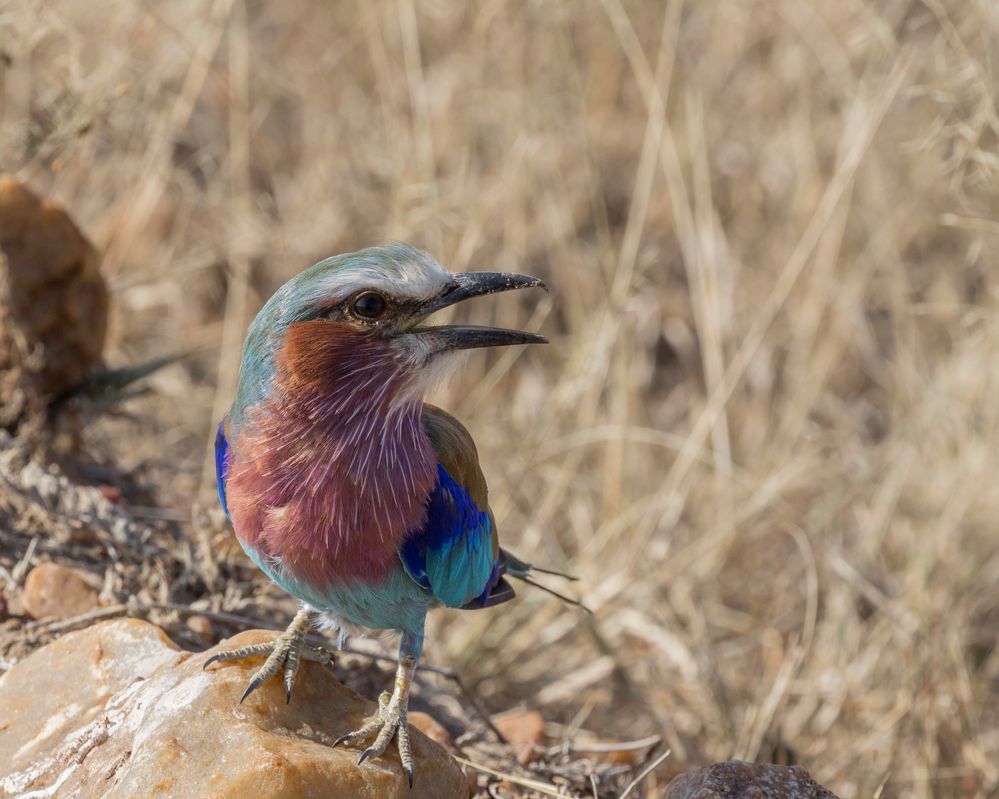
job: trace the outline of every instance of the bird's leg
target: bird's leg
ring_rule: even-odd
[[[352,746],[368,740],[374,736],[374,742],[359,755],[358,765],[370,757],[377,757],[384,753],[395,737],[403,768],[412,788],[414,773],[414,764],[411,749],[408,721],[408,703],[411,684],[422,648],[423,636],[404,631],[401,639],[398,664],[393,693],[383,692],[379,699],[379,709],[376,715],[370,719],[360,728],[341,737],[334,742],[333,746],[344,744]]]
[[[284,633],[277,636],[272,642],[251,645],[237,649],[217,653],[204,663],[205,668],[212,663],[254,657],[267,656],[265,663],[252,677],[240,700],[240,704],[258,687],[276,674],[283,666],[286,701],[290,703],[292,689],[302,660],[307,660],[329,665],[333,660],[332,654],[323,648],[310,646],[305,643],[305,638],[312,625],[313,612],[303,607],[296,615]]]

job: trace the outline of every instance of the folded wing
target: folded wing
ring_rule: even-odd
[[[410,536],[400,548],[400,556],[407,573],[446,606],[458,608],[474,608],[491,606],[512,598],[514,593],[502,576],[502,561],[494,518],[488,506],[488,493],[474,444],[466,429],[456,419],[440,409],[430,405],[424,405],[422,421],[438,458],[438,481],[428,500],[427,519],[423,529]]]

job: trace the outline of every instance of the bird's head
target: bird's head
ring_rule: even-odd
[[[289,280],[271,297],[252,324],[244,348],[239,397],[233,413],[263,396],[263,384],[282,358],[288,369],[315,376],[376,361],[407,376],[418,389],[438,378],[450,354],[474,348],[548,342],[544,336],[522,331],[469,325],[428,325],[428,316],[468,298],[523,288],[546,287],[540,279],[524,275],[495,272],[451,273],[427,253],[405,244],[365,249],[323,260]]]

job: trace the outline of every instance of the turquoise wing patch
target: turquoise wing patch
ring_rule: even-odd
[[[438,464],[438,483],[428,499],[426,522],[423,529],[409,536],[400,549],[400,557],[406,571],[413,580],[432,593],[440,602],[449,607],[460,608],[488,593],[498,578],[498,567],[493,548],[493,524],[489,513],[477,507],[467,491],[449,475],[443,467]]]

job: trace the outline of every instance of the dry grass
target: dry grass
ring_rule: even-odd
[[[107,422],[91,433],[95,444],[110,442],[120,463],[157,477],[156,491],[206,557],[240,557],[193,533],[191,504],[212,489],[204,467],[210,427],[232,395],[239,342],[251,314],[284,279],[323,256],[392,238],[427,247],[453,269],[510,269],[543,275],[555,288],[553,302],[508,298],[463,310],[477,319],[541,329],[553,339],[550,348],[471,357],[459,378],[435,398],[466,421],[478,441],[504,538],[520,554],[576,571],[595,617],[586,620],[537,591],[492,613],[442,614],[432,623],[431,659],[457,666],[496,710],[524,700],[566,726],[633,738],[653,732],[665,735],[675,767],[729,757],[795,760],[842,796],[994,796],[999,789],[999,534],[999,271],[999,117],[996,106],[999,12],[990,0],[598,2],[450,3],[439,0],[290,4],[218,0],[71,3],[65,1],[0,5],[0,46],[5,54],[0,161],[67,205],[103,251],[116,305],[110,359],[117,364],[190,347],[199,354],[156,379],[157,395],[129,406],[140,422]]]

